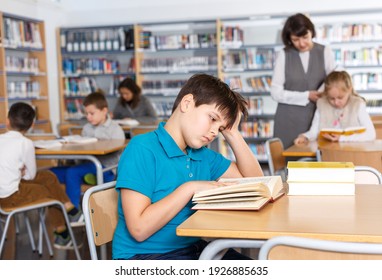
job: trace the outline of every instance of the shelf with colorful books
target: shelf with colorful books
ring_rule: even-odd
[[[175,97],[189,77],[197,73],[205,73],[217,76],[216,35],[216,20],[209,20],[207,21],[190,21],[137,24],[135,29],[136,61],[136,68],[137,82],[142,88],[142,93],[149,97],[157,111],[158,115],[167,118],[170,114]]]
[[[117,88],[120,81],[127,77],[135,78],[134,25],[124,25],[79,27],[61,28],[57,31],[57,36],[59,51],[60,100],[61,110],[61,122],[72,121],[76,122],[84,119],[84,115],[82,106],[83,98],[93,91],[100,90],[105,93],[110,108],[113,108],[118,96],[118,92]]]
[[[0,109],[1,113],[0,120],[0,124],[4,124],[9,107],[15,102],[25,102],[31,104],[35,109],[37,114],[35,124],[33,128],[34,132],[41,132],[48,133],[52,131],[50,120],[48,87],[47,74],[47,65],[45,49],[45,31],[44,22],[39,20],[4,13],[0,13],[0,19],[2,23],[0,33],[3,34],[2,43],[0,50],[0,71],[3,73],[0,76],[0,88],[1,92]]]

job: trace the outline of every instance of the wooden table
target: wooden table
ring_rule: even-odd
[[[96,156],[105,155],[118,151],[122,150],[127,146],[128,140],[119,139],[117,140],[98,140],[97,142],[84,144],[64,144],[60,147],[48,149],[36,149],[35,153],[37,159],[51,159],[88,160],[94,163],[96,167],[97,173],[97,183],[102,185],[103,181],[103,172],[105,171]]]
[[[272,204],[268,205],[259,211],[198,211],[179,226],[176,231],[179,236],[186,236],[216,238],[252,239],[268,239],[272,237],[285,235],[341,241],[382,243],[382,185],[356,185],[356,196],[284,196]]]
[[[318,148],[318,144],[315,140],[306,144],[294,145],[290,146],[290,147],[283,151],[282,155],[286,157],[316,157],[316,155]]]

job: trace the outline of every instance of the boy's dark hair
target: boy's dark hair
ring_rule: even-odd
[[[304,36],[309,32],[307,31],[311,31],[313,39],[316,35],[316,33],[314,25],[308,17],[300,13],[297,13],[297,14],[290,16],[285,23],[282,32],[282,40],[285,46],[288,47],[293,47],[293,44],[290,38],[292,34],[298,37]]]
[[[185,84],[180,91],[174,103],[172,111],[173,113],[175,111],[183,97],[188,94],[192,94],[194,99],[195,105],[197,107],[204,104],[210,105],[215,104],[227,120],[227,124],[226,128],[228,129],[232,127],[240,110],[242,112],[245,118],[248,116],[247,103],[243,97],[238,93],[230,89],[228,85],[219,79],[213,76],[205,74],[195,74]]]
[[[98,91],[94,92],[93,92],[86,96],[83,102],[83,106],[85,107],[90,105],[94,105],[97,109],[101,110],[105,108],[108,108],[108,104],[105,96],[102,92]]]
[[[26,103],[21,102],[17,102],[17,103],[12,104],[10,108],[8,113],[8,117],[10,124],[11,128],[17,131],[27,131],[32,125],[36,116],[35,110],[34,110],[32,106]]]
[[[131,91],[133,95],[133,99],[129,102],[125,101],[121,95],[119,99],[120,104],[124,107],[126,107],[127,103],[133,109],[137,107],[141,98],[141,89],[137,83],[131,78],[128,77],[121,82],[120,83],[118,87],[118,90],[119,92],[121,88],[125,88]]]

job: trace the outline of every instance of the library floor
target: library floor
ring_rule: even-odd
[[[56,260],[60,259],[75,260],[76,258],[73,250],[58,250],[53,247],[53,230],[49,223],[49,219],[46,221],[47,229],[50,234],[52,247],[54,255],[50,256],[45,241],[43,245],[43,254],[41,255],[37,252],[33,252],[31,246],[25,225],[22,219],[18,218],[19,232],[17,235],[15,232],[15,227],[13,222],[12,222],[8,231],[8,234],[3,253],[0,259],[5,260]],[[89,260],[90,258],[88,243],[84,226],[79,228],[75,228],[74,231],[76,238],[78,244],[82,244],[82,246],[79,250],[82,259]],[[38,224],[37,213],[32,212],[28,214],[31,222],[32,229],[34,233],[36,246],[37,246],[38,228]],[[108,259],[111,259],[111,249],[108,245]],[[2,229],[0,226],[0,234]]]

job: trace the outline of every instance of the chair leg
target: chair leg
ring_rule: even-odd
[[[33,253],[34,252],[36,251],[36,248],[33,234],[30,223],[29,218],[27,215],[27,213],[23,213],[24,217],[24,221],[26,226],[29,238]]]
[[[5,243],[6,238],[7,234],[11,219],[13,215],[11,214],[7,216],[6,219],[3,231],[0,242],[0,257],[1,257]]]
[[[75,254],[78,260],[81,260],[81,258],[77,244],[75,236],[71,226],[70,223],[66,210],[63,204],[61,202],[60,206],[62,210],[64,218],[65,218],[66,225],[73,243],[73,246]]]
[[[52,258],[53,254],[53,251],[49,236],[49,235],[46,228],[45,219],[45,208],[39,210],[39,218],[40,222],[39,229],[39,254],[42,255],[43,251],[43,242],[44,236],[48,249],[49,253]]]

